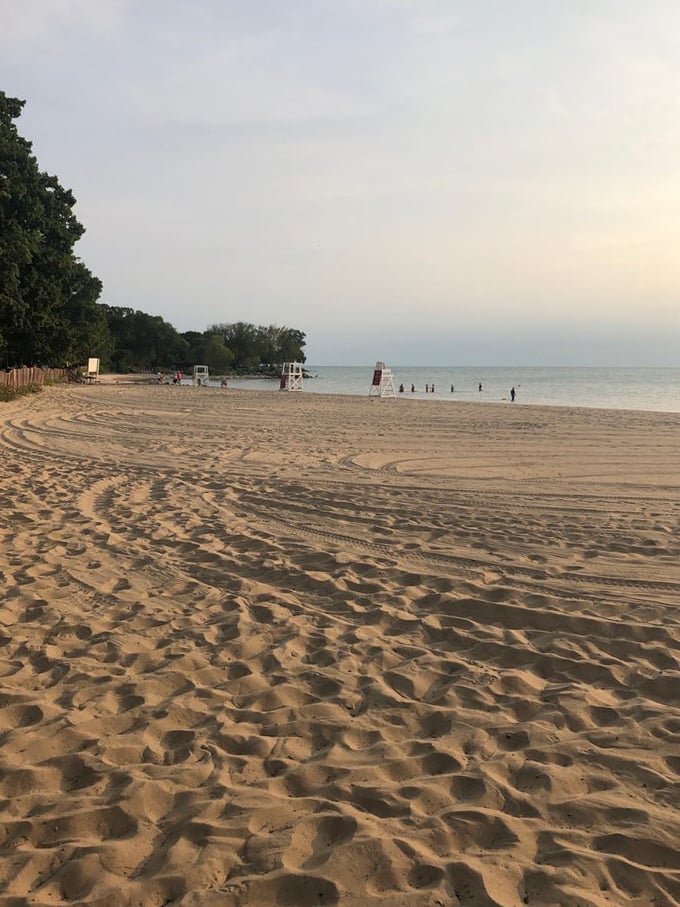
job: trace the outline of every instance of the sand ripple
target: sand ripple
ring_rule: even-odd
[[[2,554],[0,558],[0,906],[75,904],[204,907],[220,905],[385,905],[390,907],[671,905],[680,903],[680,416],[363,400],[180,388],[176,387],[56,388],[0,411]]]

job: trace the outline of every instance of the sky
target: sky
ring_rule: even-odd
[[[40,166],[75,193],[77,216],[87,230],[75,251],[104,284],[102,302],[160,315],[182,332],[234,321],[284,325],[305,331],[307,361],[319,365],[367,364],[379,359],[401,365],[581,365],[680,366],[680,4],[671,0],[284,0],[0,0],[0,89],[27,102],[17,128],[31,142]]]

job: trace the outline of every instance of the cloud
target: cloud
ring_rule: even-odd
[[[352,76],[343,52],[338,60],[329,59],[340,50],[331,36],[317,34],[301,28],[284,27],[268,24],[255,31],[225,13],[208,22],[187,21],[175,8],[175,16],[154,34],[153,51],[137,46],[134,51],[137,60],[145,58],[146,64],[131,71],[121,71],[119,84],[122,101],[131,112],[147,125],[207,124],[213,128],[268,125],[283,126],[299,123],[342,121],[376,114],[376,103],[370,89],[370,63],[364,62],[362,80]],[[196,30],[187,41],[187,31]]]
[[[289,124],[302,121],[342,119],[368,115],[368,109],[363,102],[342,91],[309,81],[301,70],[293,65],[276,65],[266,60],[266,54],[235,45],[208,59],[189,62],[169,72],[150,78],[142,85],[137,81],[129,81],[123,88],[128,108],[147,123],[175,125],[204,123],[215,128],[222,125]]]
[[[0,30],[0,54],[5,64],[31,62],[39,55],[43,57],[60,55],[74,35],[100,37],[115,33],[120,29],[132,0],[23,0],[19,3],[2,0],[2,26]]]

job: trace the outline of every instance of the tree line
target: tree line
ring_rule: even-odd
[[[298,330],[277,325],[259,326],[241,321],[211,325],[204,332],[190,331],[180,333],[163,318],[132,309],[102,304],[109,330],[108,343],[101,348],[102,367],[121,372],[141,370],[186,369],[195,364],[207,365],[212,373],[227,373],[278,372],[282,363],[289,361],[305,362],[305,334]]]
[[[84,364],[89,357],[100,357],[102,368],[117,371],[172,369],[185,369],[194,364],[204,364],[217,373],[277,369],[284,361],[304,361],[305,333],[285,326],[259,326],[242,321],[212,324],[203,332],[191,331],[180,333],[165,319],[141,311],[99,303],[103,285],[74,253],[74,245],[84,232],[73,211],[76,201],[71,191],[63,188],[55,177],[41,171],[30,143],[18,133],[15,122],[20,116],[25,102],[0,92],[0,364],[4,367],[43,365],[69,368]]]

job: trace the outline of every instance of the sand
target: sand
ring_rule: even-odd
[[[267,393],[186,387],[102,385],[53,388],[0,408],[0,592],[0,907],[62,904],[210,907],[238,905],[456,907],[679,905],[680,899],[680,415]]]

